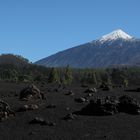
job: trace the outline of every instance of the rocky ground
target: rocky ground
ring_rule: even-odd
[[[140,92],[133,90],[125,91],[125,88],[115,88],[109,91],[104,91],[98,88],[96,93],[91,93],[85,92],[88,87],[79,85],[74,85],[66,87],[62,87],[58,88],[58,86],[36,83],[35,84],[40,90],[43,95],[44,95],[43,99],[39,99],[23,100],[19,99],[20,95],[20,91],[27,86],[27,84],[19,83],[4,82],[0,82],[0,99],[5,102],[9,104],[11,110],[15,112],[15,115],[10,115],[5,118],[1,119],[0,126],[0,140],[54,140],[116,140],[140,140],[140,115],[134,115],[126,113],[120,112],[113,115],[78,115],[73,113],[80,110],[88,104],[91,99],[97,100],[98,98],[103,99],[107,96],[119,97],[122,95],[129,95],[134,98],[140,103]],[[138,87],[130,87],[127,89],[135,89]],[[92,86],[88,86],[92,88]]]

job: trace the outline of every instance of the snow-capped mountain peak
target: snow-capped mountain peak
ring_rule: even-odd
[[[45,66],[50,67],[65,67],[69,65],[74,68],[105,68],[115,66],[140,66],[140,39],[134,38],[123,31],[119,29],[107,35],[103,36],[100,40],[96,40],[71,48],[68,49],[57,53],[48,57],[42,59],[36,62],[36,64]],[[101,39],[104,42],[100,42]]]
[[[113,41],[119,39],[130,40],[134,38],[123,31],[124,30],[119,29],[117,30],[116,30],[106,35],[103,36],[98,40],[102,42],[109,41]]]

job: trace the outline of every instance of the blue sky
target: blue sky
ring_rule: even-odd
[[[119,28],[121,28],[128,33],[133,36],[140,38],[140,0],[0,0],[0,53],[11,53],[18,54],[22,55],[28,59],[33,62],[62,50],[82,44],[91,41],[100,37],[103,35],[108,33]]]

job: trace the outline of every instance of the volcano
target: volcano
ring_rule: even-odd
[[[139,66],[140,64],[140,39],[138,39],[128,34],[122,30],[118,29],[106,35],[105,35],[98,39],[66,50],[57,53],[42,59],[36,62],[36,64],[45,66],[50,67],[64,67],[68,65],[74,68],[103,68],[117,66]]]

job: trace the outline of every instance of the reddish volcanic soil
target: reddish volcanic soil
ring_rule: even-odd
[[[46,100],[28,101],[23,101],[19,100],[19,95],[20,91],[27,84],[21,84],[6,82],[0,82],[0,98],[8,103],[15,112],[16,112],[15,116],[11,116],[7,119],[0,122],[0,140],[60,140],[140,140],[140,115],[133,115],[122,113],[110,116],[86,116],[78,115],[75,119],[67,121],[62,118],[68,114],[79,110],[89,102],[82,103],[78,103],[73,99],[80,97],[84,97],[88,94],[83,92],[87,89],[78,85],[69,86],[65,88],[60,88],[57,92],[55,86],[51,85],[36,83],[35,85],[45,94]],[[109,95],[115,96],[119,96],[123,94],[128,94],[135,98],[140,102],[140,92],[127,92],[122,88],[116,88],[111,91],[103,91],[98,89],[98,92],[93,95],[93,97],[89,97],[89,99],[95,98],[99,97],[102,98]],[[39,109],[30,111],[22,112],[18,112],[17,111],[22,105],[31,103],[31,102],[39,106]],[[41,117],[47,121],[55,123],[54,126],[35,124],[30,124],[28,123],[36,117]],[[74,92],[74,95],[66,95],[70,89]],[[48,108],[46,107],[51,104],[57,106],[54,108]]]

